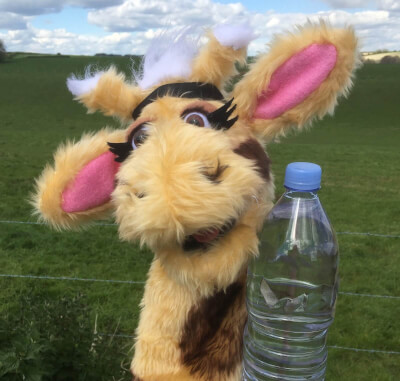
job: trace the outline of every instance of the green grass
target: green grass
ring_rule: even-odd
[[[334,118],[328,117],[308,131],[268,147],[276,179],[277,195],[281,193],[285,166],[291,161],[309,161],[319,163],[323,169],[323,187],[320,193],[321,200],[337,231],[370,232],[384,234],[400,234],[399,170],[400,154],[400,65],[366,65],[357,75],[356,85],[349,99],[340,103]],[[77,365],[70,370],[70,379],[99,380],[130,379],[128,372],[132,342],[130,338],[116,337],[111,342],[94,333],[97,316],[97,331],[105,333],[117,332],[132,335],[137,324],[142,285],[0,278],[0,379],[2,374],[2,349],[9,345],[19,356],[19,369],[24,365],[38,380],[63,379],[55,369],[48,369],[48,342],[58,337],[65,349],[70,349],[71,363],[88,365],[85,372]],[[0,220],[34,221],[27,201],[34,182],[58,145],[67,139],[77,139],[85,131],[97,130],[105,125],[118,127],[118,122],[99,114],[87,115],[83,107],[74,101],[65,86],[65,79],[72,72],[82,73],[89,62],[104,67],[113,62],[122,70],[129,70],[132,61],[123,57],[51,57],[31,59],[22,57],[0,64]],[[32,225],[0,224],[0,273],[41,275],[145,281],[152,253],[119,241],[116,226],[95,226],[83,232],[56,233],[44,226]],[[334,323],[329,333],[329,345],[400,352],[399,300],[340,295]],[[400,296],[400,239],[344,235],[340,235],[341,261],[341,291]],[[347,351],[333,348],[329,350],[327,380],[396,380],[400,371],[400,356]],[[19,349],[19,337],[24,334],[36,339],[31,341],[43,346],[35,352]],[[5,328],[14,326],[15,340],[4,334]],[[61,316],[71,316],[68,326],[63,325]],[[89,348],[94,341],[98,347],[95,355]],[[19,380],[17,373],[4,380]],[[90,360],[103,366],[88,366]]]

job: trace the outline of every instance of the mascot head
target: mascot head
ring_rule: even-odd
[[[322,23],[318,25],[309,24],[291,34],[276,37],[267,54],[259,56],[230,93],[225,90],[236,73],[235,62],[245,63],[247,45],[255,36],[249,26],[220,26],[207,33],[208,42],[202,47],[184,31],[172,37],[165,35],[157,39],[144,58],[141,71],[133,74],[130,82],[112,66],[108,71],[86,73],[85,78],[69,77],[67,87],[90,112],[98,110],[107,115],[118,117],[128,125],[126,129],[113,131],[107,129],[83,137],[79,143],[63,145],[56,154],[54,167],[47,167],[37,182],[37,193],[33,202],[44,220],[59,228],[74,228],[114,212],[121,239],[140,242],[150,247],[174,277],[184,282],[191,278],[198,284],[226,285],[235,278],[250,255],[257,253],[257,231],[274,198],[273,178],[264,145],[294,128],[300,129],[313,120],[333,111],[339,96],[346,95],[352,83],[352,74],[358,62],[355,36],[351,29],[334,29]]]

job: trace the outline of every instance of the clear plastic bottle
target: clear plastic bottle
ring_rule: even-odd
[[[335,306],[338,288],[338,266],[339,260],[337,240],[334,231],[316,193],[320,189],[321,169],[318,165],[310,163],[290,163],[286,169],[285,180],[286,191],[267,216],[260,237],[259,256],[250,262],[248,269],[247,294],[248,321],[244,336],[244,361],[243,380],[285,380],[289,381],[310,380],[324,380],[327,361],[327,350],[326,345],[327,331],[334,318]]]

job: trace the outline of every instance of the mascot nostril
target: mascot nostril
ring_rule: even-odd
[[[242,336],[247,315],[245,301],[246,267],[250,258],[258,254],[257,233],[274,200],[274,187],[269,158],[264,147],[282,137],[292,128],[300,130],[314,119],[332,113],[339,97],[348,94],[352,84],[353,73],[359,62],[356,36],[351,28],[335,29],[321,22],[298,28],[295,32],[276,38],[267,53],[258,57],[229,95],[222,89],[235,74],[235,62],[246,63],[246,47],[255,36],[249,25],[222,25],[209,32],[207,44],[200,46],[185,34],[172,36],[167,45],[165,36],[154,44],[145,56],[141,73],[132,73],[133,80],[128,80],[113,67],[104,72],[88,73],[85,78],[70,77],[66,83],[76,99],[92,111],[97,110],[131,123],[127,129],[115,130],[105,129],[83,136],[80,142],[63,145],[55,154],[53,166],[48,166],[39,178],[33,204],[43,220],[57,228],[71,229],[114,214],[121,239],[147,245],[155,252],[146,283],[131,369],[135,380],[150,381],[237,381],[241,380]]]

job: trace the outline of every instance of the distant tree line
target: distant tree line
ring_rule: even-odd
[[[364,53],[363,54],[367,56],[370,55],[380,54],[389,53],[395,53],[399,51],[397,50],[380,49],[378,49],[378,50],[366,52]]]
[[[109,57],[126,57],[135,58],[139,57],[138,55],[126,54],[125,55],[117,54],[100,53],[97,53],[93,55],[96,57],[100,57],[104,56]]]

